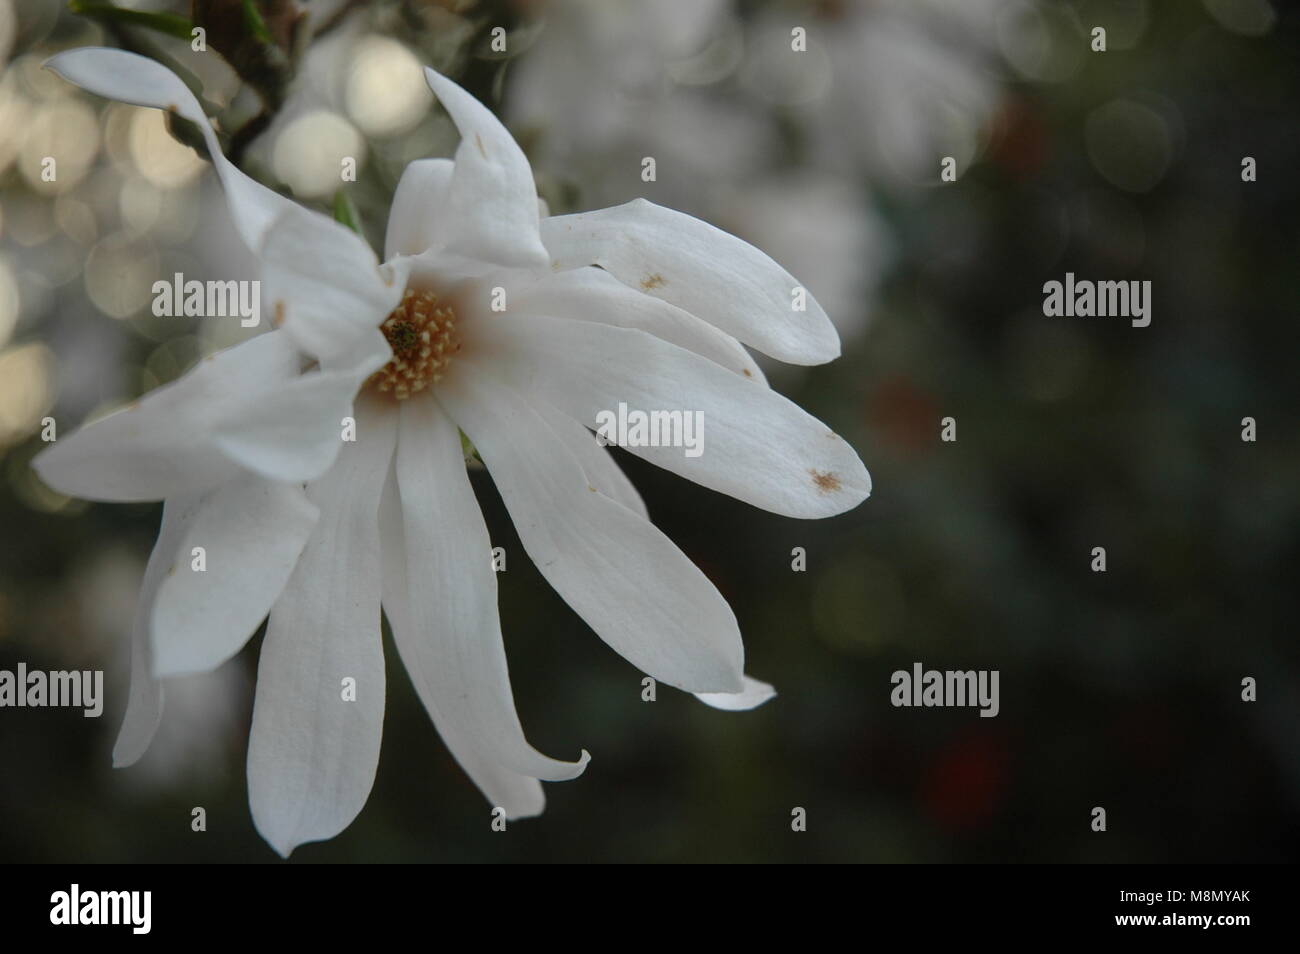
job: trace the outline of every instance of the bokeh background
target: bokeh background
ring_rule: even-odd
[[[377,244],[393,188],[407,160],[453,152],[456,133],[421,81],[422,63],[449,73],[500,113],[527,151],[553,213],[600,207],[642,195],[707,219],[769,251],[818,297],[841,329],[845,356],[825,368],[767,368],[775,386],[852,441],[874,475],[876,494],[851,514],[805,523],[764,514],[621,455],[657,522],[718,584],[743,625],[750,672],[777,685],[780,696],[754,713],[719,713],[665,686],[653,705],[640,701],[640,675],[597,640],[529,565],[487,475],[474,477],[495,542],[509,552],[500,603],[519,711],[532,741],[545,752],[593,752],[582,779],[548,786],[548,813],[492,833],[488,806],[444,750],[391,649],[383,756],[368,807],[341,837],[297,850],[294,861],[1284,861],[1300,856],[1300,664],[1295,629],[1300,541],[1300,431],[1297,427],[1298,10],[1269,0],[496,0],[258,1],[271,45],[251,34],[238,1],[124,4],[140,16],[52,0],[0,0],[0,668],[105,668],[109,701],[99,721],[72,710],[0,710],[0,861],[274,861],[249,820],[243,764],[260,636],[217,673],[170,683],[163,729],[141,765],[115,772],[108,757],[126,696],[127,636],[159,506],[87,504],[52,493],[30,471],[42,416],[55,415],[63,432],[172,378],[242,333],[235,322],[153,318],[149,288],[160,276],[249,277],[206,162],[171,136],[161,115],[84,95],[40,67],[55,50],[98,43],[136,50],[174,67],[198,89],[246,171],[322,210],[335,199],[340,156],[358,157],[360,178],[346,189]],[[1153,282],[1153,324],[1043,317],[1041,283],[1064,275]],[[919,661],[934,669],[1000,669],[1001,713],[891,707],[889,674]],[[192,52],[188,18],[208,24],[211,51]],[[208,832],[190,832],[191,807],[207,808]],[[1091,547],[1107,547],[1108,572],[1091,572]],[[58,156],[58,182],[40,181],[45,155]],[[958,182],[939,181],[942,157],[957,160]],[[1107,808],[1108,831],[1090,830],[1092,806]],[[957,418],[957,442],[939,441],[944,416]],[[1258,702],[1240,700],[1243,677],[1258,680]],[[808,831],[789,830],[794,806],[807,809]],[[1090,50],[1092,27],[1107,29],[1107,52]],[[1258,421],[1258,441],[1241,441],[1244,416]],[[657,182],[641,181],[644,156],[656,157]],[[807,571],[791,570],[791,548],[806,548]],[[1258,181],[1241,181],[1244,156],[1257,160]],[[793,28],[806,29],[807,51],[791,51]]]

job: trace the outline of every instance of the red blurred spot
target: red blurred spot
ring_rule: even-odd
[[[894,377],[882,381],[869,396],[866,409],[867,422],[879,432],[884,441],[898,450],[908,453],[916,453],[932,447],[938,440],[940,429],[940,416],[938,404],[932,395],[918,388],[908,378]]]
[[[1028,178],[1038,171],[1046,160],[1049,150],[1049,135],[1038,109],[1029,100],[1019,97],[1011,97],[1004,101],[991,126],[990,156],[995,163],[1019,178]]]
[[[995,815],[1006,788],[1008,753],[1004,743],[989,730],[973,730],[943,749],[929,767],[921,784],[921,800],[937,823],[950,830],[967,830],[981,827]]]

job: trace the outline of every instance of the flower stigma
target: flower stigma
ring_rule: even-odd
[[[393,351],[393,358],[368,380],[379,392],[390,394],[397,400],[403,400],[440,380],[452,357],[461,347],[461,341],[456,329],[457,312],[447,303],[439,304],[439,295],[430,291],[418,291],[407,288],[400,304],[385,320],[380,327]]]

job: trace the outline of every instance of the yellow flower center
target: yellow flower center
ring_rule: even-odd
[[[456,330],[456,312],[449,304],[439,304],[438,296],[432,292],[407,289],[400,304],[380,326],[393,351],[393,358],[368,380],[379,392],[388,393],[398,400],[403,400],[427,387],[441,378],[453,355],[460,350],[461,342]]]

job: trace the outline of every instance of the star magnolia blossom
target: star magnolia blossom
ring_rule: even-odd
[[[648,675],[724,709],[748,709],[773,695],[772,687],[743,675],[743,646],[734,613],[706,577],[648,519],[641,498],[589,430],[602,408],[689,409],[703,412],[709,443],[696,458],[668,446],[628,450],[689,479],[776,513],[811,519],[847,511],[870,494],[868,474],[849,444],[769,387],[741,341],[784,361],[812,365],[838,356],[838,337],[820,306],[792,309],[793,278],[757,249],[694,218],[641,201],[588,213],[542,218],[528,161],[501,123],[463,89],[431,70],[426,79],[462,135],[455,157],[410,163],[395,190],[383,265],[357,234],[255,183],[225,159],[199,103],[170,71],[142,57],[105,48],[57,54],[48,65],[67,80],[108,98],[177,112],[202,130],[241,238],[261,261],[262,300],[274,307],[276,329],[209,357],[184,377],[49,447],[34,464],[48,484],[68,494],[108,501],[164,500],[161,532],[147,567],[135,627],[130,701],[113,757],[122,766],[142,756],[161,717],[164,677],[210,670],[235,655],[270,613],[260,660],[248,758],[250,804],[257,829],[280,852],[340,833],[360,811],[372,785],[380,747],[385,689],[380,627],[381,606],[415,687],[450,751],[491,802],[513,819],[543,810],[542,780],[573,779],[588,763],[547,758],[526,742],[514,707],[500,628],[490,541],[467,474],[459,431],[467,433],[494,479],[530,558],[553,587],[608,644]],[[189,554],[202,545],[207,570],[193,573]],[[355,679],[355,701],[342,701],[341,685]],[[344,419],[355,418],[355,440],[342,440]]]

